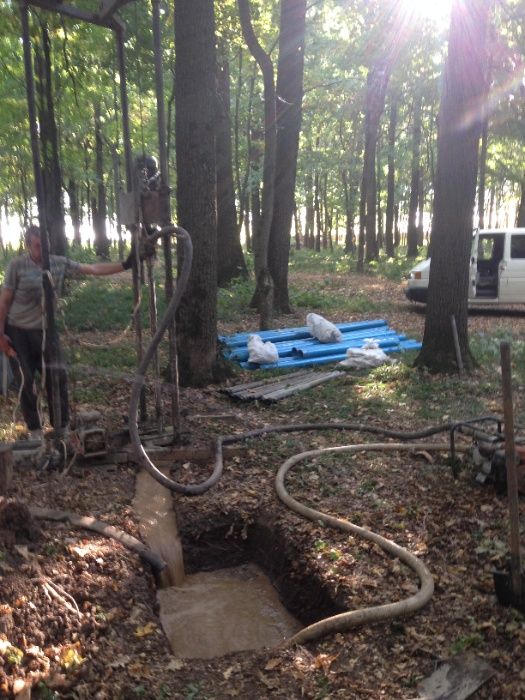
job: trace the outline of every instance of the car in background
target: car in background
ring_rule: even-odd
[[[501,230],[476,230],[474,233],[470,261],[469,305],[491,305],[525,303],[525,227]],[[430,268],[430,258],[419,263],[409,272],[405,294],[409,300],[425,304],[427,300]]]

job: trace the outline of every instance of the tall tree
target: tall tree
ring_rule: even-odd
[[[237,224],[237,218],[233,172],[231,140],[230,105],[230,78],[229,63],[224,53],[217,65],[217,99],[216,144],[217,191],[217,240],[220,253],[217,260],[218,270],[218,286],[226,285],[238,276],[247,277],[247,270],[240,240],[240,231]]]
[[[470,366],[472,362],[468,339],[468,307],[469,265],[477,175],[479,142],[483,120],[484,108],[487,33],[489,22],[490,0],[454,0],[452,7],[447,60],[445,66],[439,123],[437,163],[431,239],[432,257],[423,345],[416,363],[436,371],[452,371],[458,368],[451,317],[454,317],[459,340],[459,349],[466,367]]]
[[[407,257],[410,258],[416,257],[418,249],[418,224],[417,217],[420,197],[421,181],[421,174],[420,153],[422,129],[421,118],[422,99],[419,93],[414,98],[412,128],[412,154],[410,195],[408,215],[407,244]]]
[[[270,231],[269,268],[274,282],[274,310],[286,313],[291,312],[288,288],[288,269],[291,227],[295,201],[295,187],[298,149],[301,125],[303,90],[305,20],[306,16],[306,0],[281,0],[280,30],[279,37],[279,54],[277,70],[277,105],[276,109],[277,132],[274,210]]]
[[[109,241],[106,228],[107,212],[106,190],[104,176],[104,166],[100,103],[97,101],[94,106],[95,146],[96,168],[96,177],[97,183],[96,196],[93,200],[92,210],[93,214],[94,246],[97,256],[109,261]]]
[[[35,44],[35,70],[42,159],[42,171],[44,187],[45,211],[51,248],[51,252],[60,255],[65,254],[67,248],[62,191],[62,179],[59,155],[58,133],[55,115],[55,103],[52,86],[53,73],[50,35],[48,25],[44,22],[41,26],[41,45]]]
[[[394,244],[394,218],[395,196],[395,163],[394,152],[396,140],[396,135],[398,111],[398,103],[397,96],[393,95],[390,104],[390,113],[388,135],[388,152],[387,159],[388,163],[387,180],[386,228],[385,229],[385,251],[388,258],[393,258],[395,253]]]
[[[238,0],[239,13],[243,36],[249,49],[260,68],[263,77],[264,89],[264,140],[263,185],[260,222],[253,238],[254,262],[256,287],[252,302],[259,312],[261,329],[268,329],[271,323],[273,300],[273,283],[268,264],[269,239],[274,207],[276,150],[277,143],[276,120],[276,96],[273,65],[269,54],[265,52],[256,36],[252,25],[250,4],[249,0]]]
[[[516,220],[516,227],[525,227],[525,175],[521,178],[520,187],[520,198],[519,203]],[[481,229],[481,223],[480,226]]]
[[[361,203],[361,215],[362,219],[360,237],[358,255],[358,269],[362,270],[364,257],[368,262],[378,257],[378,248],[376,236],[376,154],[380,122],[384,109],[387,89],[393,68],[408,39],[410,31],[410,17],[399,0],[393,0],[382,7],[375,39],[374,57],[368,70],[365,98],[365,134],[363,163]]]
[[[176,54],[175,71],[175,101],[177,106],[175,124],[177,171],[177,200],[178,222],[189,231],[193,243],[194,257],[190,280],[179,307],[177,319],[180,382],[199,387],[209,383],[214,377],[216,363],[217,303],[216,176],[215,149],[215,113],[216,97],[215,84],[216,70],[214,0],[176,0],[174,8]]]

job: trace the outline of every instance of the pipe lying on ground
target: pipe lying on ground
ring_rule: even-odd
[[[145,546],[141,541],[119,529],[102,521],[97,520],[90,516],[83,516],[67,511],[56,510],[30,506],[29,509],[32,516],[37,519],[61,522],[67,522],[73,526],[90,530],[117,541],[140,556],[142,560],[150,565],[155,573],[160,573],[166,568],[166,563],[156,554]]]
[[[376,533],[347,521],[321,512],[302,504],[289,495],[284,484],[287,473],[298,463],[307,459],[333,453],[353,453],[365,451],[392,451],[407,450],[448,451],[449,444],[423,443],[406,444],[402,443],[364,443],[362,444],[324,448],[300,453],[293,456],[283,463],[277,474],[275,484],[277,493],[282,502],[295,512],[306,518],[365,539],[378,545],[387,553],[397,558],[415,572],[420,580],[420,589],[416,594],[400,601],[342,613],[321,620],[306,627],[286,641],[286,645],[302,644],[330,634],[347,631],[361,625],[387,621],[402,616],[413,614],[426,605],[432,597],[434,586],[432,576],[424,563],[406,549]]]

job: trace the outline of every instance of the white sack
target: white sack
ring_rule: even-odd
[[[309,313],[306,318],[307,325],[311,335],[323,343],[334,343],[341,342],[342,338],[342,333],[335,325],[316,313]]]
[[[263,342],[260,336],[256,335],[250,335],[247,344],[249,354],[248,361],[253,363],[262,364],[273,363],[277,362],[279,358],[278,351],[274,343],[270,342]]]
[[[390,363],[391,360],[378,345],[376,341],[371,340],[367,340],[364,344],[362,348],[348,348],[346,352],[346,359],[338,363],[343,367],[356,369],[371,368],[378,366],[385,363]]]

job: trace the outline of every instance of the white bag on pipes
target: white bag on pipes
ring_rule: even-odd
[[[260,336],[256,335],[250,335],[247,344],[249,354],[248,361],[253,363],[262,364],[273,363],[277,362],[279,358],[278,351],[274,343],[270,342],[263,342]]]
[[[366,340],[364,344],[361,348],[348,348],[346,352],[346,359],[338,363],[345,368],[362,369],[376,367],[385,363],[391,363],[392,361],[378,345],[377,341],[371,340]]]
[[[308,313],[306,319],[307,325],[311,335],[323,343],[334,343],[341,342],[342,338],[342,333],[335,325],[320,315],[313,313]]]

